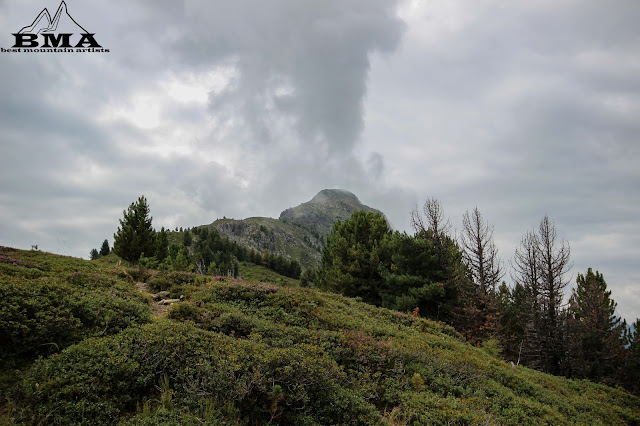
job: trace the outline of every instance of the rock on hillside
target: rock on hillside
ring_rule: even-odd
[[[380,212],[363,204],[360,201],[354,194],[348,191],[339,189],[324,189],[317,194],[313,199],[296,207],[287,209],[280,214],[280,221],[297,225],[309,230],[312,234],[318,237],[328,235],[337,220],[346,220],[356,211],[365,210],[363,211]]]

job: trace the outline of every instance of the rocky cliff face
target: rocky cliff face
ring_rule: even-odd
[[[282,255],[296,260],[304,267],[319,266],[325,239],[336,221],[348,219],[356,211],[362,210],[374,212],[378,211],[361,203],[353,193],[338,189],[326,189],[321,191],[309,201],[296,207],[285,210],[280,215],[279,220],[261,217],[250,218],[242,220],[222,219],[208,225],[239,244],[262,253],[266,250],[277,255]]]
[[[363,211],[378,212],[377,210],[362,204],[356,196],[352,193],[344,190],[336,189],[326,189],[321,191],[311,200],[296,207],[288,209],[282,212],[279,218],[280,221],[297,225],[306,229],[314,235],[319,237],[328,235],[332,229],[334,223],[338,220],[346,220],[356,211],[365,210]]]

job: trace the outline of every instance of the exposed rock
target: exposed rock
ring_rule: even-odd
[[[169,291],[161,291],[156,294],[152,295],[153,302],[154,301],[160,301],[169,297],[170,293]]]
[[[296,207],[285,210],[280,215],[280,220],[289,223],[293,223],[306,229],[316,236],[326,236],[331,232],[334,223],[339,220],[343,221],[347,219],[356,211],[362,210],[372,212],[379,212],[379,211],[363,204],[360,201],[354,194],[348,191],[337,189],[326,189],[321,191],[308,202],[302,204]]]
[[[170,305],[174,303],[180,302],[184,300],[184,296],[182,295],[177,299],[164,299],[159,301],[158,304],[159,305]]]

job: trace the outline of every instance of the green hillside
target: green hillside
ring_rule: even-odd
[[[322,246],[321,240],[302,227],[286,223],[276,219],[263,217],[254,217],[243,220],[220,219],[207,226],[213,228],[233,241],[249,249],[253,249],[262,254],[266,249],[271,253],[297,260],[304,267],[317,266],[320,262]]]
[[[111,257],[105,261],[88,261],[45,253],[0,247],[0,424],[106,424],[141,425],[298,424],[302,425],[349,424],[393,425],[424,424],[640,424],[640,399],[623,391],[586,381],[573,381],[505,363],[496,356],[494,347],[478,348],[468,345],[453,329],[441,323],[368,305],[350,298],[306,288],[239,279],[201,276],[185,272],[164,273],[126,268]],[[168,290],[171,298],[185,297],[167,307],[151,301],[151,293]]]

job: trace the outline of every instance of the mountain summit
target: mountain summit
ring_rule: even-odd
[[[363,211],[378,212],[379,211],[361,203],[357,196],[348,191],[340,189],[325,189],[321,191],[309,201],[296,207],[287,209],[281,213],[279,219],[284,222],[294,224],[302,227],[308,230],[316,236],[323,236],[328,235],[331,231],[334,223],[338,220],[342,221],[347,219],[356,211],[365,210]]]
[[[348,191],[340,189],[325,189],[320,191],[317,195],[312,198],[311,203],[320,203],[327,202],[331,200],[346,200],[361,204],[359,200],[356,195]]]
[[[287,209],[280,214],[279,220],[265,217],[255,217],[242,220],[226,219],[220,219],[207,226],[213,228],[231,240],[247,248],[263,253],[265,250],[273,254],[296,260],[304,267],[319,266],[325,238],[331,231],[334,223],[339,220],[346,220],[356,211],[362,210],[374,212],[378,211],[361,203],[356,195],[348,191],[340,189],[324,189],[310,200],[296,207]]]

